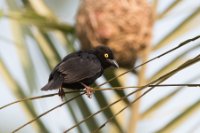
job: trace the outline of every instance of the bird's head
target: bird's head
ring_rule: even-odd
[[[103,68],[104,68],[104,69],[108,67],[113,66],[117,68],[119,68],[119,66],[117,62],[115,61],[114,56],[112,51],[109,47],[103,46],[99,46],[95,48],[95,55],[97,56],[101,63]]]

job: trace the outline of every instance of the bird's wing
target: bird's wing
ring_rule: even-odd
[[[91,78],[97,75],[101,72],[102,68],[100,62],[94,55],[90,55],[90,58],[80,57],[81,56],[76,56],[69,58],[68,59],[63,61],[58,67],[58,71],[64,76],[64,82],[67,83],[73,83],[81,81],[88,78]]]

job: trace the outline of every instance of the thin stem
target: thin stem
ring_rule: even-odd
[[[157,79],[158,80],[153,81],[154,83],[158,81],[160,81],[157,84],[157,85],[163,82],[178,72],[183,69],[193,64],[197,63],[200,59],[200,54],[198,55],[194,58],[187,61],[181,65],[177,68],[166,74]],[[93,131],[93,133],[95,133],[99,131],[101,129],[109,122],[117,116],[127,108],[131,105],[133,104],[141,98],[146,94],[155,88],[153,87],[151,88],[146,91],[140,96],[137,98],[132,102],[126,106],[114,115],[108,119],[105,123],[103,123],[100,127]]]
[[[151,87],[182,87],[180,86],[185,87],[183,86],[188,87],[200,87],[200,84],[162,84],[158,85],[148,85]]]
[[[41,114],[35,118],[24,124],[13,131],[12,133],[14,133],[18,131],[29,124],[30,124],[43,116],[56,109],[59,107],[60,107],[69,102],[79,97],[79,96],[83,96],[81,95],[86,94],[84,93],[86,92],[82,93],[64,102],[56,106],[45,112]]]
[[[57,93],[52,93],[54,94],[50,94],[37,96],[26,98],[12,102],[0,107],[0,110],[2,110],[2,109],[12,105],[18,103],[26,101],[40,99],[50,97],[57,95],[59,94]],[[146,87],[182,87],[180,86],[185,87],[183,86],[188,87],[200,87],[200,84],[167,84],[155,85],[151,84]],[[132,89],[130,88],[134,89],[143,88],[143,86],[129,86],[125,87],[120,87],[104,88],[97,88],[93,90],[98,92],[101,91],[116,90],[120,90],[118,91],[122,90],[120,91],[127,89]],[[63,92],[66,94],[74,93],[79,92],[84,92],[81,90],[78,90],[74,91],[69,91]]]
[[[152,90],[154,89],[152,88],[149,89],[143,93],[143,94],[138,97],[132,102],[123,108],[121,110],[111,117],[104,123],[98,128],[92,132],[95,133],[97,132],[102,128],[109,122],[122,112],[130,106],[130,105],[135,103],[136,102],[145,95]]]
[[[123,100],[135,93],[144,89],[150,85],[162,79],[163,78],[165,77],[163,75],[161,79],[161,77],[144,86],[132,92],[125,96],[110,104],[104,107],[100,110],[93,114],[85,118],[81,121],[68,129],[65,131],[63,132],[66,133],[68,132],[79,125],[89,119],[97,114],[98,114],[111,106],[121,101],[122,100]]]
[[[34,100],[43,98],[50,97],[57,95],[58,95],[58,93],[54,93],[52,94],[43,95],[32,97],[26,98],[15,101],[5,105],[1,107],[0,106],[0,110],[1,110],[6,107],[10,106],[17,103],[26,101],[30,100]],[[78,90],[74,91],[69,91],[65,92],[65,94],[78,92],[82,92]]]
[[[194,41],[199,38],[200,38],[200,35],[197,36],[191,39],[189,39],[181,43],[177,46],[165,52],[164,53],[149,60],[131,69],[113,78],[112,78],[106,82],[103,83],[97,86],[98,87],[99,87],[117,78],[126,74],[131,71],[133,71],[133,70],[138,68],[146,64],[163,56],[169,53],[174,51],[179,48],[192,41]],[[183,69],[183,68],[188,66],[196,62],[198,62],[194,59],[198,59],[199,56],[197,56],[197,57],[192,60],[192,59],[182,65],[178,68],[163,76],[162,76],[153,82],[151,82],[151,84],[156,82],[166,77],[170,77],[172,75],[177,72],[177,69],[179,72],[179,69]],[[78,95],[75,97],[63,103],[40,115],[34,119],[25,124],[21,126],[12,132],[15,132],[19,130],[29,124],[35,121],[46,114],[59,107],[63,105],[76,98],[77,98],[82,95],[86,93],[81,93],[83,94]],[[147,89],[146,93],[143,93],[144,95],[148,92],[150,91],[153,89],[149,89],[149,91]],[[142,87],[144,87],[144,88],[140,88],[140,89],[144,89],[145,88],[149,86],[146,85]],[[107,122],[107,123],[114,118],[116,117],[114,116],[108,121]],[[123,111],[122,109],[121,113]],[[118,115],[120,113],[119,111]],[[149,83],[148,85],[150,85]]]
[[[137,126],[138,121],[140,120],[140,116],[139,112],[140,108],[140,102],[141,104],[140,99],[139,101],[132,105],[131,104],[130,110],[131,108],[131,113],[129,114],[131,114],[129,118],[129,122],[127,123],[129,123],[127,129],[128,127],[127,133],[131,133],[136,132]],[[143,65],[138,72],[138,86],[140,86],[144,84],[146,84],[146,73],[147,65]],[[148,61],[149,51],[150,53],[150,47],[148,47],[142,52],[141,53],[141,61],[144,62]],[[139,91],[135,94],[135,97],[139,97],[142,93],[143,92]]]
[[[144,89],[145,88],[140,88],[136,90],[131,93],[130,93],[127,95],[123,97],[122,97],[116,101],[102,108],[98,111],[93,114],[92,114],[85,118],[81,121],[68,129],[65,131],[63,132],[66,133],[68,132],[79,125],[92,117],[98,114],[111,106],[121,101],[122,100],[126,99],[126,98],[135,93]]]
[[[190,39],[186,40],[175,47],[161,54],[160,55],[153,58],[135,67],[126,71],[127,72],[122,73],[115,77],[114,77],[107,81],[97,86],[99,87],[106,84],[107,83],[111,82],[113,80],[126,74],[144,65],[157,59],[163,57],[163,56],[172,52],[183,46],[184,46],[189,43],[198,39],[199,37],[200,39],[200,35],[197,35],[197,36]]]
[[[141,90],[144,89],[150,85],[156,83],[156,84],[157,85],[163,82],[181,70],[193,64],[198,62],[200,59],[200,55],[197,55],[196,57],[187,61],[181,65],[177,68],[160,77],[144,86],[142,87],[144,88],[140,88],[137,90]],[[105,107],[93,114],[89,116],[83,120],[72,127],[65,131],[63,132],[65,133],[69,131],[74,128],[80,124],[84,122],[88,119],[101,112],[107,108],[115,104],[131,95],[135,93],[135,91],[131,93],[130,93],[127,95],[121,98],[116,101]],[[152,90],[153,90],[154,87],[152,87],[146,91],[141,95],[135,99],[132,103],[129,104],[124,108],[117,113],[112,117],[109,119],[97,129],[93,132],[96,132],[100,130],[102,128],[110,121],[113,119],[123,111],[127,108],[128,108],[128,106],[133,104],[134,103],[146,94]],[[159,82],[157,83],[155,82]]]
[[[97,86],[96,88],[102,86],[107,83],[112,81],[113,80],[126,74],[131,71],[133,71],[133,70],[138,68],[152,61],[165,55],[171,52],[172,52],[177,49],[187,44],[188,43],[189,43],[198,39],[199,37],[200,39],[200,35],[197,36],[190,39],[186,40],[178,45],[178,46],[175,47],[170,50],[167,51],[162,54],[151,59],[131,69],[126,71],[126,72],[123,73],[115,77],[114,77],[107,81]],[[26,101],[26,97],[25,99],[19,100],[12,103],[10,103],[2,107],[0,107],[0,110],[4,108],[14,104],[17,103],[24,101]],[[27,98],[27,100],[32,100],[32,98],[28,99],[30,98]],[[40,95],[38,98],[33,98],[34,99],[39,99]],[[139,86],[138,88],[140,88]],[[53,93],[52,95],[54,95]]]

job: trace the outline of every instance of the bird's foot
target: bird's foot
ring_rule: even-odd
[[[92,95],[94,92],[93,88],[92,88],[88,86],[85,88],[86,96],[87,94],[88,98],[92,98]]]
[[[81,83],[85,88],[86,96],[87,94],[88,98],[92,98],[92,94],[95,92],[93,88],[86,85],[82,83]]]
[[[59,90],[58,95],[61,97],[62,101],[65,95],[65,93],[63,89],[61,88],[59,88]]]

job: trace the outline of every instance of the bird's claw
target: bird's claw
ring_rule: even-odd
[[[87,96],[89,97],[87,98],[92,98],[92,95],[94,92],[93,88],[92,88],[88,86],[86,88],[85,86],[85,91]]]
[[[88,98],[92,98],[92,95],[94,92],[93,88],[92,88],[88,86],[83,83],[81,83],[85,88],[86,96],[87,94]]]
[[[65,93],[63,89],[61,88],[59,88],[59,90],[58,95],[61,97],[62,101],[65,95]]]

